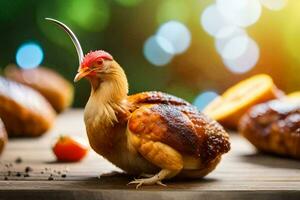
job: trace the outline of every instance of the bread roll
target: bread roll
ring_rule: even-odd
[[[31,88],[19,83],[0,77],[0,117],[2,120],[9,136],[37,136],[41,135],[47,131],[52,125],[54,121],[56,115],[54,110],[45,98],[39,93]]]
[[[252,107],[242,118],[239,125],[239,129],[240,133],[252,143],[259,150],[284,156],[292,157],[300,159],[300,100],[293,100],[283,99],[281,100],[275,100]]]
[[[50,103],[57,112],[61,112],[72,104],[74,90],[72,84],[70,83],[60,75],[52,70],[44,67],[40,67],[33,69],[27,69],[25,70],[17,68],[15,65],[9,65],[5,70],[5,74],[7,78],[26,85],[33,88],[41,93]]]
[[[0,154],[2,153],[7,141],[7,135],[4,125],[1,120],[0,118]]]

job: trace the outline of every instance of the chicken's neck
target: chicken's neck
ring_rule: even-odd
[[[123,101],[126,99],[128,91],[128,85],[125,73],[120,66],[116,63],[115,69],[108,74],[106,74],[102,77],[98,77],[92,78],[90,80],[92,88],[91,94],[85,109],[84,117],[87,131],[90,142],[93,147],[94,140],[97,144],[96,145],[100,145],[99,142],[107,143],[111,143],[113,141],[107,141],[112,139],[111,133],[110,133],[112,129],[116,124],[118,122],[117,115],[118,112],[122,112],[126,107]]]

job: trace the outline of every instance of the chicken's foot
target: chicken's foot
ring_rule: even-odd
[[[167,186],[160,181],[162,180],[174,173],[173,171],[167,169],[163,169],[158,173],[149,178],[136,179],[128,183],[129,184],[137,184],[136,187],[136,189],[143,185],[151,185],[158,184],[156,185]]]

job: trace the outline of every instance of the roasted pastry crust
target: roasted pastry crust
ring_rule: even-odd
[[[8,80],[4,78],[0,77],[0,116],[2,119],[6,129],[9,136],[37,136],[41,135],[49,129],[52,125],[54,121],[55,116],[55,112],[51,106],[46,99],[34,90],[24,85]]]
[[[300,159],[300,100],[291,100],[285,99],[283,100],[275,100],[255,106],[248,111],[242,118],[239,125],[239,132],[250,141],[253,145],[259,149],[259,150],[284,156],[287,156],[295,158]]]
[[[51,70],[47,68],[43,67],[37,67],[39,68],[25,70],[19,69],[14,65],[10,65],[6,67],[5,72],[6,77],[17,82],[24,84],[36,90],[42,94],[50,103],[57,112],[61,112],[65,109],[70,106],[73,100],[73,86],[66,80],[58,74]]]

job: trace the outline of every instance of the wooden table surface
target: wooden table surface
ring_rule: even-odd
[[[125,185],[133,178],[120,173],[112,176],[98,176],[119,170],[94,152],[90,151],[88,157],[79,163],[56,163],[50,147],[59,134],[72,134],[86,139],[82,110],[70,110],[59,116],[53,129],[43,137],[32,139],[11,139],[8,144],[1,158],[0,169],[0,199],[123,199],[142,199],[146,200],[173,199],[271,199],[300,199],[300,161],[260,154],[244,139],[235,134],[231,135],[232,150],[224,156],[217,169],[202,180],[176,180],[164,182],[169,186],[145,186],[140,189],[136,190],[134,186]],[[33,171],[25,172],[26,167],[30,167]],[[21,159],[21,163],[16,162]]]

